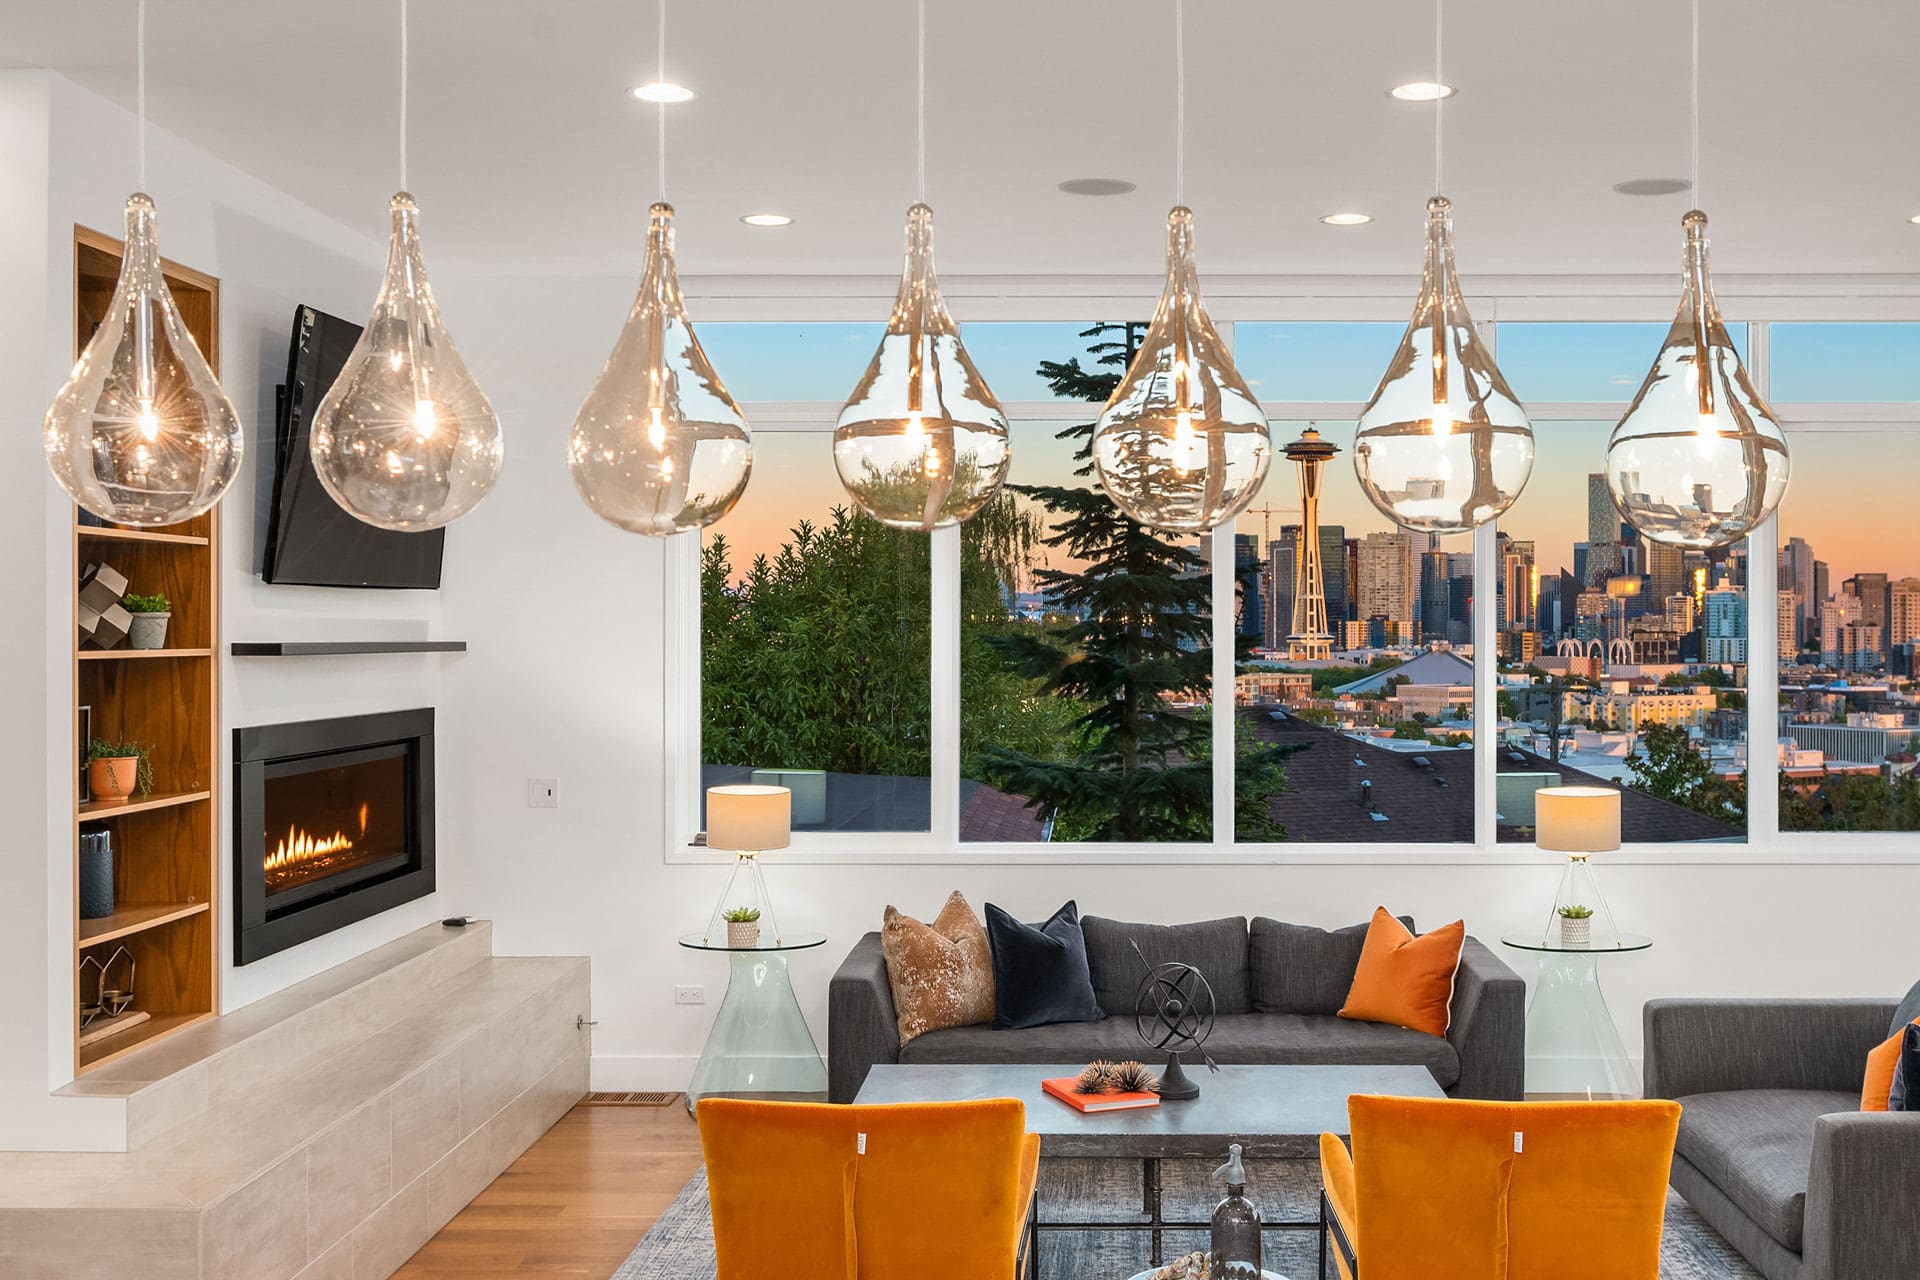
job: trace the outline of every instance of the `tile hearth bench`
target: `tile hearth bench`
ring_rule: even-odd
[[[1163,1164],[1192,1163],[1210,1170],[1225,1159],[1229,1144],[1238,1143],[1271,1198],[1260,1202],[1267,1232],[1316,1231],[1320,1133],[1348,1134],[1347,1099],[1354,1092],[1437,1099],[1447,1096],[1424,1067],[1341,1065],[1227,1065],[1215,1072],[1193,1070],[1201,1090],[1199,1098],[1139,1109],[1084,1115],[1042,1091],[1042,1079],[1076,1075],[1084,1063],[1046,1065],[877,1064],[871,1069],[856,1100],[860,1103],[928,1102],[1013,1097],[1025,1102],[1028,1131],[1040,1135],[1042,1167],[1037,1202],[1038,1231],[1142,1231],[1151,1235],[1150,1262],[1163,1263],[1167,1233],[1204,1227],[1204,1222],[1168,1220],[1163,1211]],[[1066,1171],[1074,1161],[1140,1161],[1139,1217],[1095,1222],[1048,1221],[1046,1206],[1051,1170]]]
[[[591,1041],[575,1018],[590,1017],[586,958],[492,956],[490,924],[479,921],[461,930],[432,925],[256,1003],[105,1065],[61,1092],[126,1098],[129,1150],[120,1154],[0,1153],[0,1276],[72,1280],[384,1280],[583,1096]]]

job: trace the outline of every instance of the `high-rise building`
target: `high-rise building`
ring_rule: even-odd
[[[1816,559],[1813,564],[1812,577],[1812,595],[1810,633],[1817,635],[1822,606],[1830,597],[1829,567],[1826,561]]]
[[[1844,671],[1870,671],[1884,664],[1883,629],[1877,625],[1852,622],[1840,630],[1835,666]]]
[[[1819,632],[1822,664],[1829,666],[1840,666],[1843,648],[1856,647],[1856,641],[1850,640],[1846,633],[1848,628],[1859,623],[1861,615],[1860,602],[1857,597],[1844,593],[1823,601],[1821,606]]]
[[[1703,656],[1706,663],[1744,664],[1747,660],[1747,595],[1744,588],[1731,587],[1707,591],[1705,599]]]
[[[1843,590],[1861,600],[1861,624],[1881,627],[1884,634],[1888,627],[1889,581],[1886,573],[1857,573],[1843,581]]]
[[[1814,556],[1810,544],[1800,537],[1792,537],[1780,551],[1779,590],[1792,592],[1796,605],[1796,648],[1816,620],[1819,601],[1814,592]]]
[[[1781,589],[1778,593],[1777,615],[1778,653],[1781,661],[1792,661],[1797,654],[1799,643],[1799,601],[1791,589]]]
[[[1887,629],[1884,637],[1890,647],[1920,642],[1920,578],[1908,577],[1889,583],[1889,604]]]
[[[1694,598],[1683,591],[1666,595],[1664,612],[1667,629],[1677,634],[1684,634],[1693,630],[1696,623],[1696,614]]]
[[[1417,593],[1410,579],[1411,558],[1409,536],[1404,530],[1370,532],[1360,541],[1356,593],[1359,616],[1366,621],[1378,617],[1405,624],[1413,623]]]
[[[1441,551],[1431,551],[1421,558],[1419,613],[1421,640],[1426,641],[1449,638],[1449,602],[1448,553]]]
[[[1340,623],[1352,617],[1352,579],[1350,575],[1344,527],[1339,525],[1321,525],[1319,532],[1326,604],[1330,627],[1337,641],[1341,638]]]
[[[1237,634],[1261,644],[1265,643],[1265,614],[1266,602],[1258,540],[1255,535],[1235,533],[1234,537],[1235,574],[1240,604]]]
[[[1614,572],[1618,563],[1620,516],[1603,473],[1590,473],[1588,477],[1588,550],[1583,581],[1589,587],[1601,586]]]
[[[1534,630],[1537,614],[1537,584],[1534,577],[1535,563],[1535,544],[1530,540],[1515,540],[1502,533],[1496,537],[1498,573],[1496,582],[1498,614],[1497,631]]]
[[[1265,648],[1283,650],[1293,611],[1293,595],[1295,580],[1298,527],[1290,525],[1280,529],[1280,536],[1269,542],[1267,571],[1270,606],[1265,618]]]
[[[1686,590],[1687,582],[1686,564],[1687,550],[1681,546],[1649,541],[1645,545],[1645,571],[1649,579],[1649,592],[1654,599],[1662,600]]]

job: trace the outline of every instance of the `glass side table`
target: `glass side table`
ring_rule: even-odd
[[[770,938],[753,947],[728,947],[723,936],[710,940],[698,933],[681,936],[678,945],[692,950],[726,953],[731,964],[728,986],[687,1091],[690,1112],[702,1097],[716,1096],[797,1101],[826,1101],[828,1073],[791,987],[786,953],[818,947],[826,942],[825,934],[787,932],[777,941]]]
[[[1596,962],[1601,956],[1641,951],[1652,946],[1652,940],[1644,935],[1618,934],[1583,945],[1569,945],[1539,932],[1508,933],[1501,939],[1504,946],[1540,953],[1539,973],[1528,1011],[1526,1034],[1526,1092],[1530,1094],[1619,1099],[1640,1097],[1641,1083],[1636,1077],[1601,988]]]

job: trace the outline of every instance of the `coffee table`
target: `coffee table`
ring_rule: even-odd
[[[855,1101],[861,1104],[948,1101],[1014,1097],[1025,1103],[1027,1129],[1040,1136],[1042,1157],[1140,1160],[1143,1169],[1143,1222],[1048,1221],[1040,1217],[1037,1198],[1028,1241],[1037,1266],[1039,1231],[1138,1231],[1151,1233],[1151,1263],[1164,1263],[1164,1233],[1170,1230],[1206,1230],[1210,1222],[1167,1221],[1161,1209],[1161,1162],[1170,1159],[1225,1160],[1229,1144],[1240,1143],[1248,1160],[1305,1160],[1318,1158],[1320,1133],[1348,1134],[1347,1097],[1356,1093],[1435,1098],[1446,1096],[1426,1069],[1418,1066],[1318,1065],[1239,1065],[1196,1075],[1202,1089],[1199,1098],[1139,1109],[1084,1115],[1042,1091],[1042,1079],[1078,1074],[1084,1063],[1067,1064],[880,1064],[872,1067]],[[1266,1231],[1319,1231],[1316,1220],[1265,1222]]]

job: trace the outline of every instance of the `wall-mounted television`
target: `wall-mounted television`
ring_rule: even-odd
[[[311,461],[309,432],[313,415],[348,358],[362,327],[303,305],[295,311],[286,383],[277,397],[271,499],[265,522],[262,573],[265,582],[277,584],[399,589],[437,589],[441,583],[445,530],[416,533],[388,532],[363,523],[339,506],[320,482]]]

